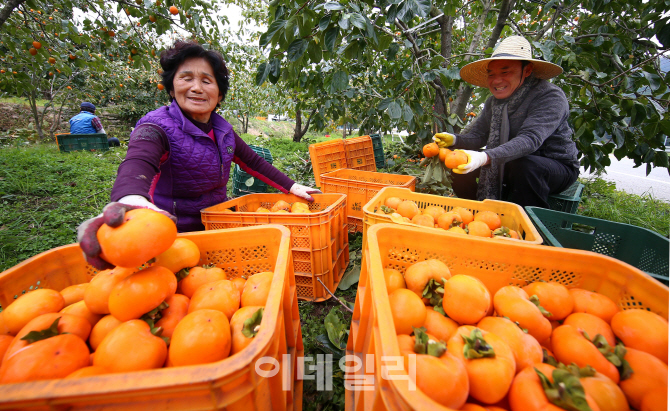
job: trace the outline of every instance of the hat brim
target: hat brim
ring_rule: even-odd
[[[563,71],[561,67],[555,64],[541,60],[522,58],[514,58],[507,56],[503,57],[497,57],[482,59],[468,64],[461,68],[460,73],[461,79],[476,86],[484,87],[488,87],[487,83],[488,73],[487,71],[489,62],[497,60],[511,60],[528,61],[533,63],[533,73],[535,77],[546,80],[560,75]]]

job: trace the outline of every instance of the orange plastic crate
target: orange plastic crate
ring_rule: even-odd
[[[349,218],[355,218],[361,220],[361,229],[357,231],[362,233],[363,207],[382,189],[389,186],[407,188],[414,192],[416,179],[414,176],[372,172],[350,169],[342,169],[336,171],[324,174],[321,177],[322,184],[321,189],[324,193],[339,193],[347,195],[348,211]]]
[[[347,159],[345,153],[344,142],[341,138],[336,140],[333,140],[309,145],[310,158],[314,173],[316,186],[321,188],[321,175],[333,171],[343,168],[347,168]]]
[[[0,409],[45,410],[206,410],[302,410],[302,383],[295,372],[298,358],[304,354],[290,249],[290,232],[284,226],[269,226],[179,234],[196,242],[201,252],[200,264],[213,264],[224,269],[229,278],[264,271],[274,271],[274,278],[265,309],[260,331],[253,342],[244,350],[224,360],[210,364],[106,375],[76,379],[45,380],[19,384],[0,385]],[[88,282],[97,271],[85,262],[79,244],[71,244],[42,253],[0,274],[0,304],[5,307],[18,296],[37,288],[45,288],[59,290],[71,285]],[[279,372],[273,377],[260,376],[255,370],[257,361],[263,357],[273,357],[279,362]],[[283,380],[288,390],[281,389]]]
[[[348,236],[346,196],[339,194],[314,194],[315,201],[309,204],[311,214],[273,213],[255,213],[256,208],[263,207],[270,209],[275,202],[282,200],[292,204],[297,201],[305,202],[305,200],[290,194],[262,194],[258,193],[239,197],[201,211],[202,220],[206,230],[254,226],[268,224],[280,224],[285,226],[291,231],[291,246],[293,263],[298,289],[298,298],[302,300],[322,301],[331,297],[315,279],[319,277],[331,292],[335,290],[349,262]],[[235,211],[234,213],[222,211],[227,209]]]
[[[380,206],[384,204],[387,198],[396,197],[414,201],[422,211],[430,205],[442,206],[447,212],[456,207],[462,207],[470,210],[475,214],[481,211],[492,211],[498,213],[501,219],[502,225],[518,232],[521,240],[525,243],[536,244],[542,244],[543,240],[541,236],[522,207],[512,203],[494,200],[486,200],[482,201],[468,200],[451,197],[445,197],[414,192],[406,188],[387,187],[382,190],[363,207],[364,215],[364,241],[366,233],[370,226],[381,223],[392,223],[390,216],[376,213]],[[496,238],[495,241],[509,241],[518,242],[519,240],[504,238]],[[425,228],[426,230],[445,231],[439,228]],[[465,237],[461,234],[448,234],[461,238]],[[408,223],[397,223],[406,226],[415,226]]]
[[[347,162],[347,168],[349,168],[364,171],[370,171],[374,172],[377,170],[373,144],[370,135],[359,137],[344,139],[344,146]]]
[[[444,232],[381,223],[369,228],[363,254],[368,255],[362,267],[347,348],[347,355],[357,355],[362,365],[356,373],[347,373],[346,379],[361,381],[364,374],[374,378],[374,390],[347,390],[345,394],[345,410],[450,410],[433,401],[419,390],[409,390],[407,382],[382,378],[382,364],[393,364],[381,359],[390,356],[397,358],[400,354],[383,272],[383,268],[394,268],[404,273],[407,267],[418,261],[435,258],[447,264],[453,274],[465,274],[480,278],[492,293],[507,285],[521,286],[540,280],[560,282],[570,288],[577,287],[600,293],[610,298],[622,309],[648,309],[668,319],[668,288],[636,268],[613,258],[591,252],[504,241],[491,241],[481,238],[455,237]],[[366,354],[371,354],[374,361],[367,367]]]

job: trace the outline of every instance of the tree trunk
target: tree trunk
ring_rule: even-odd
[[[296,108],[296,125],[294,129],[294,133],[293,140],[295,142],[300,142],[302,138],[306,133],[308,131],[311,120],[317,109],[313,109],[309,115],[306,123],[304,129],[302,126],[302,111],[298,108]]]
[[[243,118],[243,133],[248,133],[248,130],[249,118],[248,114],[245,114]]]
[[[38,111],[36,102],[37,98],[35,91],[36,90],[32,90],[31,92],[27,94],[29,102],[35,123],[35,126],[38,134],[38,138],[40,142],[44,140],[44,134],[41,125]]]
[[[9,17],[14,9],[18,7],[19,5],[25,1],[26,0],[9,0],[4,7],[0,11],[0,29],[1,29],[4,23]]]

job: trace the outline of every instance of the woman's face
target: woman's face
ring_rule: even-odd
[[[196,121],[205,123],[209,121],[211,113],[213,112],[217,104],[221,101],[222,97],[211,66],[207,60],[200,58],[192,58],[183,62],[178,68],[173,81],[173,90],[171,94],[176,100],[180,108],[187,114]]]
[[[531,74],[533,67],[531,63],[522,69],[522,62],[517,60],[492,60],[488,66],[488,73],[487,84],[490,91],[496,99],[505,99],[512,95],[523,82],[525,78]]]

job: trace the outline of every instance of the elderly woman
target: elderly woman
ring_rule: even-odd
[[[112,202],[105,207],[103,215],[87,221],[79,227],[79,240],[89,263],[99,268],[109,267],[108,263],[99,257],[100,250],[95,234],[103,222],[113,226],[121,224],[125,211],[136,208],[150,208],[165,213],[175,220],[179,232],[204,230],[200,214],[201,209],[226,201],[226,187],[233,161],[248,173],[285,193],[289,192],[310,201],[315,201],[310,195],[319,191],[296,183],[256,154],[233,130],[231,125],[215,111],[226,95],[229,86],[228,71],[222,57],[218,52],[205,49],[195,42],[177,41],[174,46],[161,54],[162,83],[172,99],[171,104],[152,111],[139,120],[130,137],[126,160],[120,165],[111,196]]]
[[[488,88],[492,95],[485,103],[482,111],[466,133],[454,135],[447,133],[437,133],[433,139],[443,146],[452,146],[465,152],[469,162],[454,169],[452,188],[458,197],[470,199],[502,199],[524,206],[536,206],[548,208],[548,195],[566,190],[577,179],[579,172],[578,152],[572,137],[572,130],[568,124],[569,106],[565,95],[561,89],[547,80],[562,73],[561,67],[548,62],[532,59],[530,43],[521,36],[511,36],[502,41],[490,58],[482,59],[464,66],[460,73],[462,79],[474,85]]]

